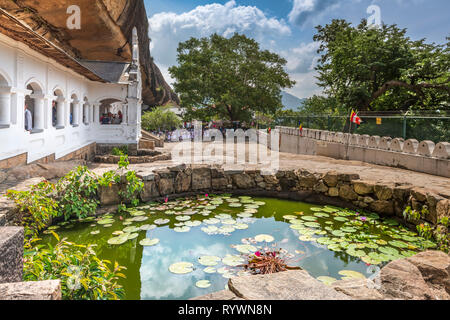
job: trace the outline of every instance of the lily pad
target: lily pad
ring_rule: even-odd
[[[141,240],[139,243],[140,245],[145,246],[153,246],[159,243],[160,241],[159,239],[155,238],[153,239],[148,238]]]
[[[203,271],[206,273],[211,274],[216,273],[217,271],[217,269],[213,267],[206,267]]]
[[[154,221],[155,224],[160,225],[168,224],[171,221],[168,219],[158,219]]]
[[[221,260],[221,258],[216,256],[203,256],[198,259],[198,261],[199,263],[205,266],[216,266]]]
[[[270,235],[265,234],[261,234],[254,237],[255,241],[260,242],[265,242],[269,243],[274,241],[274,237]]]
[[[245,261],[241,256],[237,255],[228,255],[222,259],[222,263],[228,266],[230,266],[235,267],[244,263],[245,263]]]
[[[337,279],[332,277],[326,276],[321,276],[316,279],[318,280],[325,284],[329,286],[333,283],[337,281]]]
[[[122,234],[122,235],[115,237],[112,238],[107,241],[108,244],[113,245],[120,245],[128,241],[128,234]]]
[[[175,232],[182,233],[189,232],[191,228],[187,226],[182,226],[184,227],[176,227],[173,229]]]
[[[339,274],[350,278],[361,279],[366,279],[366,277],[361,273],[356,271],[350,270],[342,270],[338,272]]]
[[[169,267],[169,271],[175,274],[187,274],[193,271],[193,264],[188,262],[178,262],[173,264]]]
[[[177,216],[175,219],[179,221],[187,221],[191,219],[191,217],[187,215],[182,215],[184,216]]]
[[[253,253],[257,251],[257,248],[251,245],[247,245],[243,244],[242,245],[238,245],[234,246],[235,249],[240,252],[246,254]]]
[[[211,286],[211,282],[208,280],[201,280],[196,282],[196,286],[199,288],[207,288]]]

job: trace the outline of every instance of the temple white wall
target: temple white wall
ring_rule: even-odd
[[[91,143],[131,144],[138,143],[140,136],[140,122],[139,117],[142,103],[140,96],[129,98],[129,85],[94,82],[49,58],[42,55],[22,43],[0,34],[0,161],[27,152],[29,163],[55,153],[56,160]],[[123,115],[122,124],[106,125],[100,125],[100,102],[106,99],[113,100],[116,108],[121,107]],[[31,133],[25,130],[24,109],[25,97],[29,96],[27,101],[31,101],[33,112],[33,129]],[[53,122],[52,109],[52,103],[55,99],[57,112],[55,127]],[[133,85],[140,87],[140,82]],[[70,114],[73,109],[72,120]]]

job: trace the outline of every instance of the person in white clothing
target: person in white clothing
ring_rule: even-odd
[[[33,123],[31,111],[28,109],[28,105],[26,103],[25,105],[25,130],[29,132],[31,132],[32,131]]]

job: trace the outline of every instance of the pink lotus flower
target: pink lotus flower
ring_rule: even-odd
[[[205,194],[206,199],[209,195],[207,194]]]
[[[258,251],[254,254],[258,257],[262,256],[261,255],[261,252]]]
[[[168,203],[168,197],[165,198],[165,203]]]
[[[361,220],[361,221],[365,222],[367,219],[367,217],[364,217],[364,216],[360,218]]]

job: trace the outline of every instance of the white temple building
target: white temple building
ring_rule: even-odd
[[[141,135],[141,76],[139,60],[138,39],[136,29],[133,30],[133,57],[130,63],[98,61],[79,61],[71,57],[67,53],[36,33],[27,26],[4,11],[0,9],[0,168],[10,167],[22,162],[31,163],[38,160],[55,158],[55,160],[69,158],[73,154],[97,144],[122,144],[137,146]],[[31,113],[32,122],[28,132],[25,127],[25,105]]]

